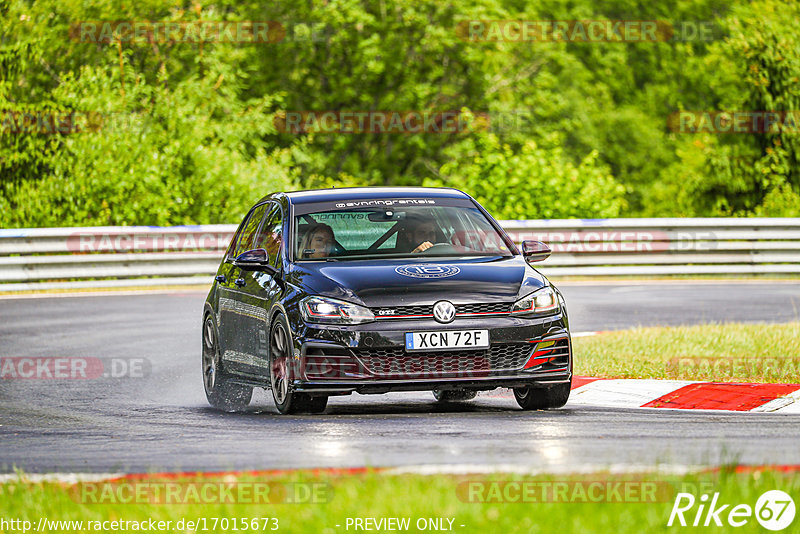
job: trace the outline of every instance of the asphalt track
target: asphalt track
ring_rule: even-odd
[[[463,405],[437,406],[429,393],[400,393],[378,396],[352,396],[331,399],[327,413],[315,416],[278,416],[267,393],[258,391],[247,413],[223,414],[208,407],[202,391],[199,360],[201,292],[0,300],[0,357],[53,356],[148,359],[151,373],[142,378],[82,380],[0,380],[0,472],[11,472],[16,467],[29,472],[129,472],[186,470],[271,469],[302,467],[410,466],[429,465],[509,466],[558,471],[612,467],[714,465],[730,462],[800,464],[800,415],[609,409],[589,406],[570,406],[550,412],[522,412],[508,395],[487,394]],[[782,322],[800,317],[800,283],[696,283],[563,285],[574,331],[608,330],[641,325],[671,325],[729,321]]]

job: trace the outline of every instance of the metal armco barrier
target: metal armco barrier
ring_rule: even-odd
[[[684,274],[741,274],[800,273],[800,218],[680,218],[626,219],[501,221],[516,243],[529,239],[544,241],[554,250],[552,256],[540,264],[543,274],[555,276],[612,276],[619,275],[654,276]]]
[[[580,219],[500,221],[516,243],[529,239],[544,241],[553,249],[552,257],[537,265],[544,274],[559,277],[582,276],[654,276],[684,274],[800,274],[800,218],[671,218],[667,219]],[[209,284],[236,225],[202,225],[173,227],[110,227],[19,229],[0,230],[0,291],[16,291],[78,287],[115,287],[169,285]]]

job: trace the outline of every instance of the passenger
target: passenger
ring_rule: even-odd
[[[300,258],[304,259],[327,258],[334,249],[336,241],[332,228],[328,224],[319,223],[311,226],[306,232],[301,240],[300,249]]]

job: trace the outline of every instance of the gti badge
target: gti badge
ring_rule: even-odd
[[[449,323],[455,318],[456,310],[454,306],[451,302],[444,300],[434,303],[433,310],[434,319],[441,323]]]

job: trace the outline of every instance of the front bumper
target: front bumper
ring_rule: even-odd
[[[542,386],[567,382],[571,379],[572,367],[571,339],[563,315],[557,314],[547,317],[530,318],[506,316],[459,318],[445,325],[430,319],[382,319],[369,324],[345,326],[298,325],[295,339],[294,376],[293,387],[294,391],[321,394],[373,393],[441,389],[487,390],[502,387]],[[466,330],[485,329],[489,331],[490,349],[452,350],[405,352],[405,333],[416,331]]]

